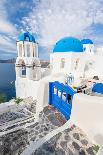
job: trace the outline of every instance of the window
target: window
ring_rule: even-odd
[[[30,46],[31,45],[27,44],[27,57],[30,57]]]
[[[25,77],[26,75],[26,66],[22,66],[22,76]]]
[[[62,101],[63,99],[66,103],[66,93],[64,91],[62,94]]]
[[[56,94],[58,94],[58,90],[55,86],[54,89],[54,94],[58,95]]]
[[[65,59],[63,57],[61,60],[60,68],[64,68],[65,64]]]
[[[22,44],[20,44],[19,47],[19,57],[22,57]]]
[[[79,62],[79,57],[75,62],[75,70],[77,70]]]

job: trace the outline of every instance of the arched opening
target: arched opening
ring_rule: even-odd
[[[33,62],[33,67],[32,65],[33,71],[33,79],[37,78],[36,77],[36,64],[37,63]]]
[[[63,57],[61,60],[60,68],[64,68],[65,66],[65,59]]]
[[[41,68],[40,65],[40,61],[38,59],[34,59],[34,61],[33,59],[31,63],[32,67],[32,75],[34,80],[38,80],[40,77]]]
[[[26,66],[24,61],[22,61],[22,77],[24,77],[25,79],[26,75]]]
[[[22,57],[22,44],[19,44],[19,51],[18,56],[21,57]]]
[[[25,77],[26,77],[26,66],[24,64],[22,67],[22,76]]]
[[[20,59],[17,63],[21,66],[21,77],[24,77],[25,79],[26,75],[26,66],[24,60]]]
[[[30,57],[30,46],[31,45],[27,44],[27,57]]]
[[[25,41],[30,41],[30,40],[29,36],[25,36]]]

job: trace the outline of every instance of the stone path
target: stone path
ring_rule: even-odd
[[[15,130],[2,136],[0,138],[0,155],[20,155],[23,150],[24,150],[26,146],[30,144],[31,141],[35,141],[35,142],[39,140],[40,138],[44,137],[53,130],[63,125],[66,121],[64,117],[58,112],[53,108],[51,107],[47,107],[40,113],[38,122],[35,123],[35,120],[34,122],[32,121],[26,128],[24,123],[24,128],[20,129],[15,131]],[[15,127],[13,128],[15,129]]]
[[[35,124],[28,127],[27,130],[29,134],[29,137],[30,141],[35,141],[35,142],[41,138],[45,136],[53,130],[63,125],[66,121],[66,119],[56,110],[52,107],[50,106],[46,107],[45,107],[43,111],[40,113],[38,122]]]
[[[33,155],[95,155],[96,153],[93,148],[93,144],[92,144],[84,133],[79,128],[74,125],[72,127],[67,129],[64,131],[59,133],[55,136],[45,143],[32,154]]]
[[[54,108],[52,106],[48,106],[44,108],[44,109],[39,115],[39,117],[38,122],[35,122],[35,118],[34,117],[29,120],[28,119],[24,122],[17,123],[16,126],[12,124],[11,123],[11,128],[6,128],[5,132],[6,131],[10,131],[8,133],[4,132],[4,134],[0,136],[0,155],[19,155],[23,152],[25,148],[31,144],[33,142],[35,143],[41,139],[45,138],[45,136],[50,134],[53,131],[59,127],[60,127],[66,123],[66,120],[63,115]],[[59,133],[41,146],[40,148],[35,151],[32,155],[80,155],[96,155],[93,151],[93,145],[88,139],[84,133],[79,128],[74,125],[72,127],[68,127],[68,129],[64,131]],[[14,113],[14,117],[11,113],[8,114],[3,114],[1,118],[1,124],[3,119],[3,118],[9,121],[10,120],[18,118]],[[32,102],[30,106],[27,106],[27,109],[31,112],[34,108],[34,114],[35,112],[35,104]],[[22,113],[22,116],[20,117],[24,116],[25,114],[26,113]],[[11,116],[13,117],[5,117],[3,116]],[[17,128],[22,127],[19,129]],[[18,112],[22,112],[22,110],[21,111]]]

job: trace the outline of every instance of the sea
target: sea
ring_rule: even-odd
[[[15,64],[9,63],[0,63],[0,94],[4,94],[6,98],[6,101],[8,101],[14,97],[16,96],[15,87],[15,81],[16,77],[15,72]]]

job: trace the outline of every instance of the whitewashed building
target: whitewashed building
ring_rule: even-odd
[[[69,75],[73,76],[73,80],[72,84],[76,85],[76,86],[80,85],[81,81],[81,79],[85,78],[86,72],[85,74],[85,69],[87,61],[89,61],[90,57],[93,57],[93,50],[94,46],[92,41],[88,39],[85,39],[81,41],[79,39],[72,37],[65,37],[61,39],[55,44],[53,52],[50,55],[50,68],[45,69],[41,68],[40,59],[39,61],[38,45],[33,36],[33,35],[28,32],[25,32],[20,35],[18,40],[17,43],[17,49],[16,70],[16,95],[19,97],[25,98],[26,97],[31,96],[35,99],[37,99],[37,95],[39,87],[41,81],[48,77],[48,82],[56,79],[57,80],[59,81],[61,77],[64,77],[64,81],[63,79],[62,82],[65,83],[65,78]]]

